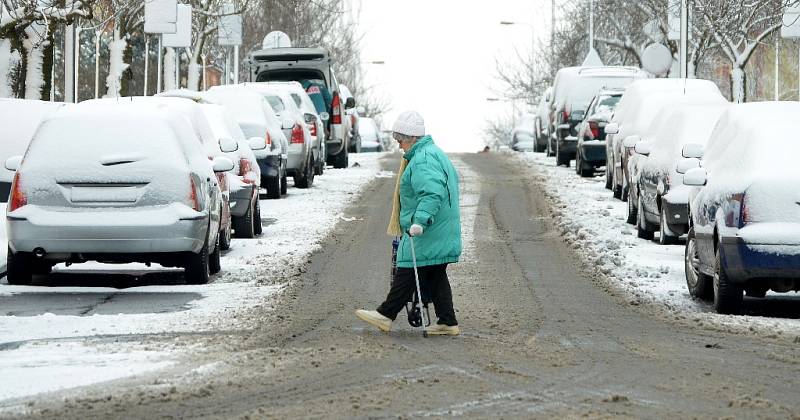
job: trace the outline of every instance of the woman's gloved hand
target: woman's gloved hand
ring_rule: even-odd
[[[413,237],[420,236],[422,235],[424,230],[422,226],[418,224],[414,224],[410,227],[409,231],[409,235]]]

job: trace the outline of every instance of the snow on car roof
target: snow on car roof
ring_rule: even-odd
[[[726,101],[715,84],[711,81],[699,79],[645,79],[636,81],[629,85],[615,112],[614,121],[624,123],[633,117],[646,123],[655,117],[654,113],[648,113],[643,111],[656,111],[664,102],[668,102],[684,96],[711,101],[717,101],[722,102]],[[641,126],[640,131],[646,128]]]
[[[700,102],[687,102],[676,103],[666,106],[660,114],[654,120],[642,138],[645,141],[651,142],[653,148],[647,160],[665,169],[675,163],[681,156],[681,151],[684,145],[691,143],[705,145],[721,114],[730,107],[730,103],[714,101],[704,101]]]
[[[559,71],[554,85],[556,89],[554,103],[556,109],[563,109],[569,105],[573,110],[584,109],[599,90],[604,89],[625,87],[638,79],[644,79],[649,76],[640,69],[630,67],[612,66],[604,67],[576,67],[568,68],[563,72]]]
[[[276,125],[280,128],[280,124],[274,115],[274,112],[263,96],[250,88],[252,84],[245,85],[216,86],[209,89],[204,95],[212,101],[223,105],[230,110],[240,124],[258,124],[267,127]],[[273,112],[264,112],[267,109]]]

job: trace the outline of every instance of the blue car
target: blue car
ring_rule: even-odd
[[[692,187],[689,203],[690,226],[685,253],[687,287],[694,297],[712,299],[717,313],[740,314],[743,307],[743,295],[763,299],[768,291],[781,292],[800,291],[800,188],[800,170],[795,159],[800,152],[800,141],[792,134],[796,116],[800,114],[800,103],[765,102],[733,105],[723,113],[710,137],[699,168],[688,170],[683,176],[683,184]]]

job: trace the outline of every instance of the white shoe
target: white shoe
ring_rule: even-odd
[[[430,327],[426,328],[427,335],[441,335],[456,336],[460,334],[460,330],[459,326],[450,326],[437,324]]]
[[[384,332],[389,332],[391,328],[392,320],[384,316],[376,311],[360,310],[356,310],[355,315],[360,319],[378,328]]]

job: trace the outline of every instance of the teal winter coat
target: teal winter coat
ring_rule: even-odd
[[[424,231],[422,235],[414,238],[417,266],[430,266],[458,262],[462,250],[461,235],[458,174],[446,154],[435,144],[429,135],[419,139],[404,156],[408,163],[401,177],[400,190],[400,227],[406,233],[413,223],[423,226]],[[404,233],[399,247],[397,257],[397,266],[403,268],[413,267],[409,236]]]

